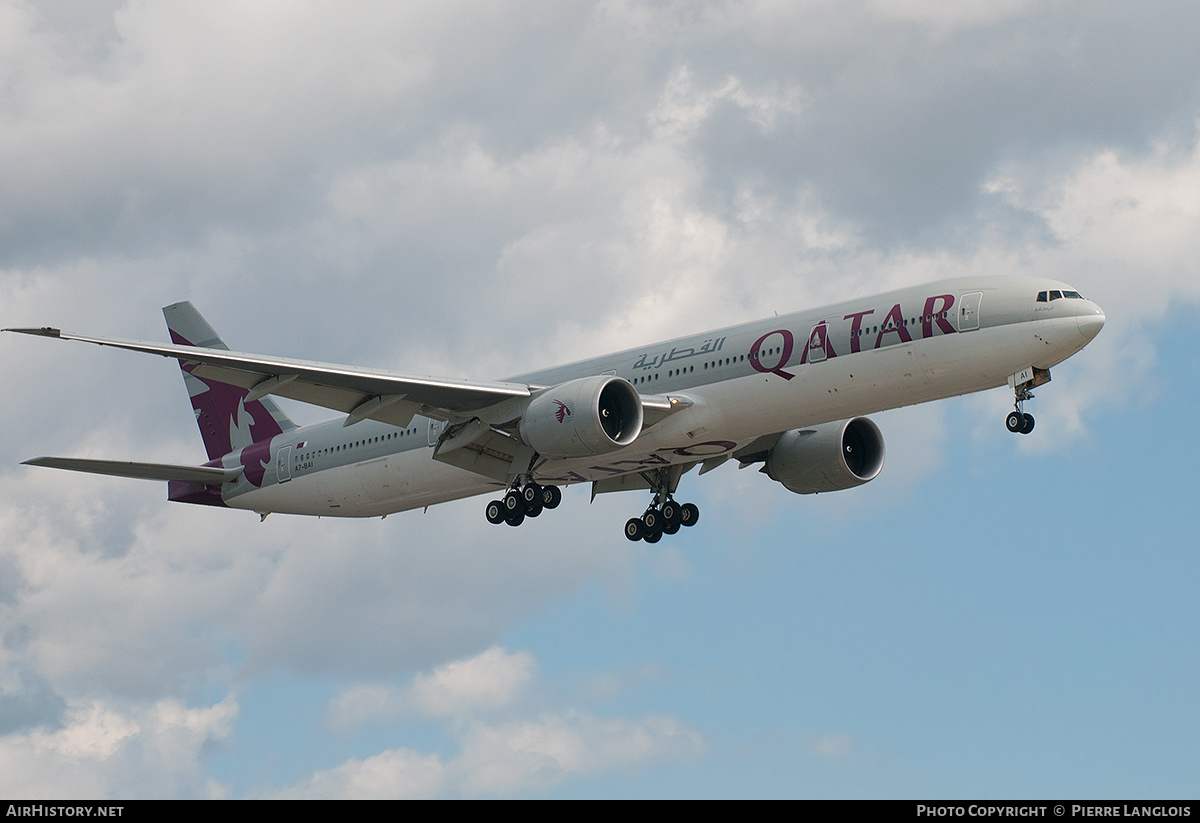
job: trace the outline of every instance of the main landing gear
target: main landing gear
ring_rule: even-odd
[[[674,534],[683,526],[693,526],[699,519],[699,508],[691,503],[679,504],[668,494],[656,493],[653,503],[640,518],[632,518],[627,521],[624,530],[625,536],[632,541],[644,540],[649,543],[657,543],[664,534]]]
[[[555,486],[541,486],[531,481],[519,487],[510,489],[502,499],[489,502],[485,511],[488,521],[494,524],[507,523],[512,526],[518,526],[528,517],[537,517],[545,509],[556,509],[562,499],[561,490]]]
[[[1015,386],[1015,403],[1014,410],[1007,415],[1005,423],[1007,429],[1011,432],[1026,435],[1033,431],[1035,423],[1033,415],[1023,412],[1024,401],[1034,398],[1031,389],[1032,381]]]

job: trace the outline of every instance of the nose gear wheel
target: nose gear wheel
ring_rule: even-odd
[[[1034,418],[1031,414],[1024,412],[1024,402],[1034,397],[1031,389],[1032,381],[1014,387],[1015,397],[1014,410],[1006,416],[1005,425],[1010,432],[1028,435],[1033,431],[1035,423]]]

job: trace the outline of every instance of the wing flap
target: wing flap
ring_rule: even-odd
[[[243,467],[229,469],[212,467],[71,458],[39,457],[22,462],[26,465],[38,466],[111,476],[167,481],[180,481],[212,485],[235,481],[244,471]]]

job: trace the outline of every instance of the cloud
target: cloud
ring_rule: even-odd
[[[482,710],[508,704],[519,690],[532,678],[534,660],[527,652],[509,655],[499,648],[494,648],[472,659],[448,664],[427,675],[419,675],[414,681],[412,693],[415,704],[426,715],[457,715],[472,710]]]
[[[578,713],[565,715],[543,715],[534,720],[497,726],[475,726],[467,735],[456,766],[463,779],[463,792],[469,796],[504,794],[524,789],[545,788],[565,778],[665,760],[695,757],[705,751],[701,736],[674,719],[666,717],[646,717],[639,721],[601,719]]]
[[[159,798],[224,796],[224,789],[205,775],[206,759],[213,745],[227,741],[239,707],[234,699],[228,698],[212,706],[191,708],[169,698],[127,708],[105,701],[77,702],[68,707],[60,728],[52,730],[40,729],[0,737],[0,791],[11,796],[38,798],[130,797]]]
[[[350,760],[332,769],[320,772],[288,789],[266,795],[271,798],[302,799],[419,799],[443,796],[449,781],[446,765],[435,755],[424,755],[408,749],[393,749],[367,758]]]
[[[698,756],[706,749],[702,736],[673,717],[649,716],[636,720],[598,717],[575,709],[529,712],[524,692],[534,684],[535,660],[529,652],[510,653],[496,646],[478,655],[416,675],[407,688],[395,689],[381,683],[344,688],[330,704],[330,722],[344,731],[355,725],[419,716],[438,719],[448,724],[458,751],[447,759],[405,748],[388,750],[317,773],[277,795],[287,797],[460,797],[509,796],[525,791],[546,789],[568,778]],[[517,717],[506,720],[494,719],[501,712]]]
[[[475,724],[459,741],[461,749],[446,762],[437,756],[406,749],[391,749],[367,758],[350,760],[332,769],[320,772],[288,789],[267,796],[287,798],[371,798],[500,797],[545,789],[569,778],[699,756],[704,750],[703,738],[674,719],[654,716],[637,721],[599,719],[579,712],[564,715],[546,714],[528,721],[499,725]]]
[[[534,676],[534,659],[528,652],[508,653],[498,647],[494,647],[477,656],[445,664],[428,673],[417,674],[408,690],[398,691],[382,684],[359,685],[343,690],[334,701],[330,712],[331,722],[338,727],[349,727],[373,720],[392,719],[410,714],[431,717],[467,717],[509,705]]]

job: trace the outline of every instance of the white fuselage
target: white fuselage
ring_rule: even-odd
[[[1096,305],[1082,298],[1035,302],[1039,291],[1070,289],[1063,284],[1031,276],[949,280],[709,332],[512,378],[513,382],[549,387],[583,377],[610,373],[630,381],[640,394],[683,398],[685,408],[646,428],[633,444],[599,456],[544,461],[533,473],[538,483],[559,485],[608,479],[652,467],[694,462],[729,454],[765,435],[997,387],[1026,367],[1048,369],[1082,349],[1103,325],[1104,315]],[[275,438],[260,488],[241,479],[222,488],[225,505],[257,511],[332,516],[377,516],[502,489],[506,483],[434,460],[433,449],[444,423],[418,416],[404,429],[367,419],[344,427],[343,418],[293,429]],[[226,456],[225,466],[238,466],[238,453]]]

